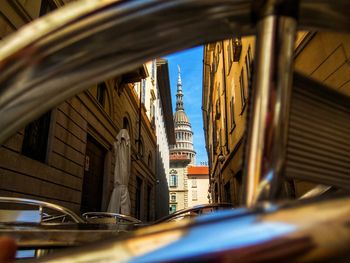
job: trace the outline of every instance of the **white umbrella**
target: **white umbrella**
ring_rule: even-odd
[[[116,138],[116,142],[114,143],[116,159],[115,165],[114,176],[114,187],[108,207],[107,212],[120,213],[126,215],[130,215],[130,199],[128,189],[128,183],[130,175],[131,154],[130,145],[130,140],[128,132],[126,129],[122,129],[119,133]]]

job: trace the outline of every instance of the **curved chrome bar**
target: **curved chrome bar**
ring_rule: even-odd
[[[348,225],[348,220],[350,216],[350,197],[331,200],[300,203],[287,207],[271,207],[265,211],[236,209],[223,211],[194,218],[194,220],[161,224],[135,231],[133,236],[126,238],[97,244],[93,247],[81,248],[40,259],[39,262],[70,262],[74,261],[78,262],[91,261],[118,262],[180,262],[187,261],[224,262],[233,260],[237,262],[282,262],[286,260],[293,262],[335,262],[337,257],[349,252],[348,247],[350,240],[350,233]]]
[[[285,165],[285,158],[288,133],[290,101],[292,88],[294,48],[297,29],[297,20],[293,11],[298,1],[288,1],[288,6],[283,7],[290,9],[291,13],[287,15],[275,14],[264,16],[258,21],[257,26],[256,49],[255,62],[250,110],[250,118],[247,131],[247,139],[246,156],[244,168],[245,192],[245,204],[249,207],[254,206],[258,200],[275,200],[280,189],[281,179]],[[276,4],[275,8],[281,7]],[[289,5],[292,2],[294,6]]]
[[[82,215],[83,218],[87,219],[95,217],[100,218],[107,217],[119,219],[124,220],[128,222],[135,223],[141,223],[143,222],[131,216],[121,214],[117,213],[103,212],[87,212],[83,214]]]
[[[71,217],[75,223],[86,223],[85,221],[72,211],[70,209],[54,204],[48,202],[30,199],[21,198],[13,197],[0,197],[0,203],[5,203],[30,205],[39,207],[39,209],[46,208],[54,210],[67,215]]]
[[[301,196],[299,199],[305,199],[312,198],[323,195],[324,194],[332,190],[332,186],[318,185],[316,186]]]
[[[233,208],[232,204],[226,203],[215,203],[211,204],[202,204],[187,208],[176,211],[173,213],[163,217],[155,221],[154,223],[159,223],[164,222],[181,215],[192,212],[200,211],[206,209],[215,208],[213,209],[226,208]]]
[[[255,32],[252,17],[252,0],[225,0],[129,1],[107,0],[105,1],[87,0],[72,3],[26,26],[2,42],[0,48],[0,117],[0,144],[15,132],[33,119],[64,100],[93,84],[113,76],[132,70],[149,59],[182,49],[212,41],[240,35],[249,35]],[[347,13],[349,9],[347,0],[300,0],[300,28],[321,28],[348,31],[350,27]]]
[[[107,1],[88,1],[70,4],[20,30],[4,42],[0,50],[0,94],[0,114],[2,118],[0,124],[0,144],[13,133],[35,117],[61,102],[65,99],[100,81],[134,69],[144,62],[155,57],[171,52],[244,32],[252,34],[253,30],[250,21],[250,1],[235,0],[167,1],[124,1],[111,0]]]

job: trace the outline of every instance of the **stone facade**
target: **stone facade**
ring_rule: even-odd
[[[126,74],[98,83],[86,91],[67,100],[22,129],[12,136],[0,149],[1,158],[0,163],[0,195],[23,197],[37,199],[59,204],[78,212],[89,210],[106,210],[113,187],[113,176],[115,155],[113,145],[117,134],[123,127],[129,131],[131,146],[131,175],[128,186],[131,202],[131,215],[145,221],[151,221],[155,219],[158,206],[156,202],[156,193],[165,189],[156,189],[157,183],[157,146],[156,133],[150,118],[150,105],[140,102],[134,83],[147,77],[147,70],[144,64],[138,68]],[[4,3],[0,8],[6,19],[0,21],[0,32],[2,37],[33,19],[44,11],[57,8],[56,1],[18,1],[14,4]],[[146,94],[152,94],[152,89],[145,89]]]

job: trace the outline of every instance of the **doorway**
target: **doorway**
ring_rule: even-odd
[[[104,164],[106,152],[106,149],[91,136],[87,135],[87,140],[85,160],[84,174],[83,183],[81,203],[81,209],[80,209],[82,213],[92,211],[101,211],[102,199],[103,188],[104,170]]]

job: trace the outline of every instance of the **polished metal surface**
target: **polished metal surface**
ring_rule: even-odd
[[[198,205],[191,207],[182,209],[163,217],[155,221],[154,223],[168,222],[172,221],[177,218],[186,218],[186,215],[190,215],[195,216],[202,214],[204,214],[225,209],[233,208],[232,204],[226,203],[212,203],[210,204],[204,204]]]
[[[117,213],[103,212],[87,212],[83,214],[82,213],[82,217],[88,220],[90,219],[99,218],[113,218],[115,219],[132,223],[141,223],[143,222],[131,216],[121,214]]]
[[[185,48],[230,37],[254,34],[254,26],[251,12],[253,0],[206,0],[150,1],[86,0],[72,3],[24,27],[1,43],[0,48],[0,116],[0,143],[4,142],[11,135],[27,123],[71,96],[105,79],[134,69],[146,61]],[[322,0],[300,0],[300,28],[323,28],[336,30],[349,31],[350,23],[348,18],[349,2],[345,0],[326,1]]]
[[[296,18],[279,16],[267,16],[260,21],[257,26],[257,32],[256,61],[254,75],[252,100],[251,105],[251,117],[248,128],[247,150],[245,164],[245,204],[249,207],[254,206],[258,200],[271,200],[275,199],[279,186],[279,181],[282,174],[285,161],[285,156],[287,137],[289,110],[289,101],[292,87],[293,71],[293,58],[294,44],[297,26]]]
[[[348,253],[348,245],[350,241],[350,230],[348,224],[348,220],[350,216],[350,197],[331,200],[295,204],[288,207],[269,206],[250,210],[241,209],[229,210],[197,217],[191,220],[161,224],[138,230],[131,236],[119,240],[96,244],[91,246],[61,253],[42,258],[38,262],[161,262],[181,262],[185,261],[208,262],[267,262],[285,262],[287,258],[289,262],[312,262],[325,261],[334,262],[338,257]]]
[[[123,1],[111,0],[102,1],[92,0],[73,3],[25,27],[1,43],[0,50],[0,143],[4,142],[7,138],[28,122],[69,97],[104,79],[132,70],[149,59],[185,48],[225,38],[255,33],[251,11],[252,1],[234,0]],[[228,261],[233,259],[237,262],[258,261],[281,262],[286,258],[292,261],[313,261],[330,259],[347,252],[350,239],[349,223],[350,211],[350,197],[332,200],[297,204],[288,207],[268,206],[251,210],[242,209],[225,211],[197,217],[193,220],[162,224],[139,230],[127,238],[105,242],[43,258],[41,262],[126,262],[171,262],[187,260],[208,261]],[[259,161],[259,167],[250,167],[252,187],[247,204],[254,205],[260,193],[274,193],[267,188],[279,172],[281,158],[275,155],[284,149],[267,147],[271,139],[267,134],[276,136],[283,143],[283,125],[276,116],[283,116],[285,94],[278,87],[282,81],[273,82],[271,69],[262,67],[256,78],[266,82],[265,72],[270,82],[277,84],[275,92],[261,94],[262,103],[271,102],[267,106],[271,106],[274,116],[258,115],[271,123],[267,130],[262,130],[266,139],[265,150],[271,153],[266,160],[250,158],[250,162]],[[349,0],[300,0],[300,29],[328,29],[350,32]],[[268,17],[257,26],[264,28],[275,25],[287,39],[276,39],[286,51],[290,50],[290,33],[287,29],[294,31],[295,23],[288,18],[275,21],[273,17]],[[290,61],[282,56],[276,56],[282,60],[271,63],[278,76],[285,74],[289,83]],[[270,36],[262,39],[267,43],[258,44],[258,50],[271,51],[271,42],[276,35],[272,32],[265,32]],[[53,238],[58,235],[56,230],[47,235],[47,229],[41,232],[40,238]],[[269,170],[261,169],[265,160],[275,173],[269,174]],[[259,192],[257,180],[265,179],[266,185]],[[266,86],[260,92],[272,91],[276,87]],[[252,138],[250,143],[260,147]],[[7,227],[3,232],[13,233]],[[27,233],[33,237],[31,228]],[[260,127],[256,121],[257,128],[256,133]],[[268,175],[262,179],[261,174]]]
[[[43,208],[51,209],[55,211],[57,211],[63,214],[70,216],[75,223],[85,223],[85,221],[72,211],[69,209],[58,205],[43,201],[30,199],[21,198],[13,197],[0,197],[0,203],[18,204],[27,205],[38,207],[39,211]]]
[[[301,196],[299,199],[307,199],[316,197],[324,194],[331,190],[332,186],[318,185],[316,186]]]
[[[105,240],[112,237],[115,237],[127,232],[127,229],[131,229],[130,226],[122,223],[118,224],[101,224],[79,223],[46,223],[42,224],[26,223],[16,223],[8,224],[0,223],[0,236],[8,236],[15,239],[19,249],[31,249],[54,248],[64,248]]]

